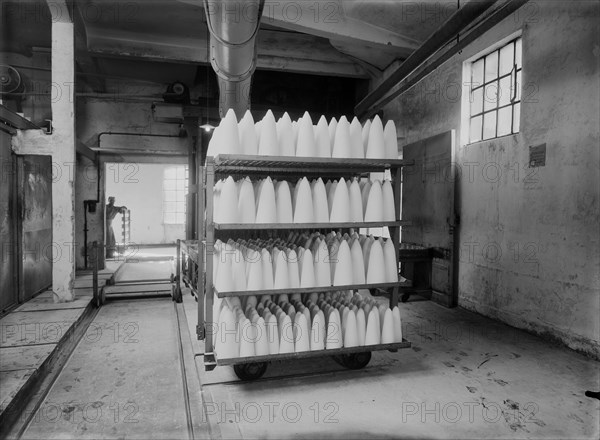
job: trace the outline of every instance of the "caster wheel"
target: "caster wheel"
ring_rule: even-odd
[[[408,300],[410,296],[410,294],[404,294],[403,296],[402,294],[401,301],[404,303],[406,303]]]
[[[333,358],[339,364],[349,369],[356,370],[361,369],[367,366],[371,359],[371,352],[364,352],[360,353],[343,354]]]
[[[256,380],[263,376],[266,371],[267,367],[267,363],[263,362],[258,363],[238,364],[234,365],[234,371],[238,378],[242,380],[249,381]]]

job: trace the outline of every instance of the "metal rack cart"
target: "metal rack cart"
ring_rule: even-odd
[[[401,171],[405,163],[401,160],[280,157],[270,156],[219,155],[207,158],[206,165],[199,170],[198,212],[206,215],[199,214],[198,225],[199,242],[185,241],[179,242],[178,257],[182,268],[178,272],[176,289],[179,289],[180,277],[196,293],[198,307],[198,320],[197,331],[198,339],[205,341],[204,363],[206,371],[222,365],[233,365],[236,373],[241,379],[252,380],[261,377],[270,361],[323,356],[332,356],[341,364],[352,369],[362,368],[368,364],[372,351],[385,350],[394,351],[412,346],[407,340],[395,343],[260,356],[221,359],[214,351],[212,336],[213,306],[215,295],[220,298],[235,296],[261,295],[265,294],[327,292],[366,289],[388,295],[390,307],[397,306],[401,289],[410,285],[407,281],[388,283],[256,291],[217,292],[213,284],[213,259],[206,257],[216,240],[256,234],[270,234],[286,230],[290,231],[343,230],[363,228],[388,227],[398,262],[400,227],[409,223],[400,221]],[[293,179],[304,177],[321,177],[325,179],[362,176],[372,172],[381,172],[390,169],[393,181],[396,213],[396,220],[391,222],[337,223],[249,224],[220,224],[213,221],[213,190],[216,179],[229,176],[258,178]]]

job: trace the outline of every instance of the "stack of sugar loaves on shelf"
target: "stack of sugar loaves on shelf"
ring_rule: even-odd
[[[240,223],[244,224],[265,223],[330,223],[395,221],[396,217],[394,196],[391,182],[386,180],[382,183],[378,180],[341,180],[327,181],[326,185],[321,178],[310,181],[304,176],[294,184],[285,180],[277,181],[269,177],[252,183],[249,177],[236,181],[230,176],[215,183],[213,194],[213,202],[214,222],[224,224]]]
[[[262,291],[276,289],[305,288],[390,283],[398,282],[398,267],[395,250],[391,239],[376,238],[355,233],[342,235],[334,232],[324,235],[317,232],[301,234],[297,232],[291,234],[288,240],[277,239],[261,240],[229,240],[226,244],[219,240],[215,242],[212,254],[213,262],[213,284],[218,292]]]
[[[286,112],[277,122],[272,112],[268,110],[262,120],[255,123],[251,114],[248,110],[239,123],[234,112],[231,108],[214,132],[208,147],[207,156],[216,156],[220,154],[263,156],[278,156],[340,158],[398,159],[397,134],[395,124],[391,119],[384,126],[378,115],[362,125],[355,116],[350,123],[344,115],[337,120],[333,118],[328,122],[322,115],[315,126],[308,111],[297,121],[292,121]]]
[[[386,304],[380,303],[369,297],[347,292],[298,294],[289,295],[283,294],[277,296],[263,295],[259,299],[255,296],[241,297],[217,298],[213,306],[214,325],[210,326],[216,354],[220,359],[281,354],[310,351],[325,350],[402,342],[402,335],[400,311],[397,306],[392,309]]]

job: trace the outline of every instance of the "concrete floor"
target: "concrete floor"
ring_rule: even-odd
[[[252,383],[239,383],[231,367],[220,367],[209,373],[201,368],[201,357],[197,357],[205,401],[207,421],[218,427],[223,438],[305,438],[309,437],[352,438],[599,438],[599,400],[584,397],[585,390],[600,390],[598,363],[563,347],[557,347],[536,337],[461,309],[447,309],[430,302],[419,301],[401,305],[404,337],[413,343],[412,348],[393,353],[377,351],[364,371],[348,371],[327,358],[272,364],[262,380]],[[187,294],[184,299],[188,315],[195,326],[195,301]],[[202,352],[202,343],[195,343],[196,352]]]
[[[600,390],[599,363],[562,347],[555,346],[534,336],[461,309],[446,309],[431,302],[417,301],[401,305],[404,337],[413,343],[412,348],[393,353],[376,352],[367,368],[357,371],[346,370],[327,357],[271,364],[264,378],[252,383],[239,382],[231,367],[219,367],[210,373],[203,370],[203,343],[195,339],[196,303],[186,290],[183,307],[189,333],[183,346],[195,354],[196,369],[187,367],[189,399],[185,399],[178,343],[176,307],[170,298],[111,301],[101,309],[61,373],[22,438],[189,438],[186,413],[186,400],[191,408],[196,408],[192,425],[199,438],[233,438],[590,438],[599,438],[600,401],[584,397],[585,390]],[[134,274],[148,273],[149,265],[135,266]],[[189,403],[202,399],[202,408]],[[191,375],[198,385],[189,387]]]

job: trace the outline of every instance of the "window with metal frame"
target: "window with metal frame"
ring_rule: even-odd
[[[174,166],[164,169],[163,190],[163,224],[185,224],[186,218],[186,195],[188,191],[188,170],[187,166]]]
[[[522,49],[522,40],[520,36],[500,47],[471,62],[469,126],[469,133],[468,142],[471,143],[513,134],[519,132],[520,124],[521,93]]]

